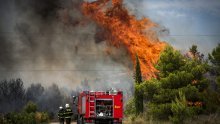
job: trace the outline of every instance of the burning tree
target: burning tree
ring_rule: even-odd
[[[82,6],[82,10],[84,15],[96,22],[97,25],[101,27],[104,31],[100,35],[104,36],[105,40],[108,41],[109,45],[119,48],[120,47],[124,47],[128,52],[134,64],[135,62],[135,56],[137,52],[139,58],[142,72],[144,78],[150,79],[152,77],[156,77],[155,72],[157,72],[153,65],[157,62],[160,52],[163,50],[166,43],[160,41],[157,36],[156,32],[151,29],[159,26],[150,20],[151,19],[145,18],[138,20],[134,15],[130,15],[127,9],[123,5],[123,0],[112,0],[111,4],[108,0],[98,0],[93,2],[84,2]]]

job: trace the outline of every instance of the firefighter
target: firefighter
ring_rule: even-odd
[[[65,110],[64,115],[66,122],[66,124],[70,124],[71,122],[71,117],[73,114],[72,110],[69,105],[70,104],[66,104],[65,106]]]
[[[61,105],[59,108],[58,116],[60,123],[60,124],[64,124],[64,112],[65,112],[63,107]]]

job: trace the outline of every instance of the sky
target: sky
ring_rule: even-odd
[[[190,46],[194,44],[198,45],[198,49],[202,52],[207,55],[207,53],[211,52],[214,47],[220,42],[220,0],[140,0],[136,1],[130,1],[135,4],[132,5],[140,16],[147,16],[155,22],[159,24],[169,30],[169,36],[164,36],[160,38],[169,43],[178,49],[182,51],[186,51]]]

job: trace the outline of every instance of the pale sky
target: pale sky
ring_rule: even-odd
[[[192,44],[196,44],[201,52],[206,53],[211,52],[214,47],[220,42],[220,0],[134,0],[130,0],[130,4],[131,8],[135,8],[137,14],[138,12],[140,16],[147,16],[155,22],[161,25],[166,27],[170,32],[169,36],[160,38],[163,40],[165,40],[172,45],[177,48],[184,51],[189,48]]]

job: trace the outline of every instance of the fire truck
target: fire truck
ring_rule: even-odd
[[[109,90],[107,91],[85,91],[81,92],[78,96],[73,96],[73,103],[75,107],[76,105],[77,111],[74,113],[77,117],[77,124],[85,124],[89,123],[94,124],[122,124],[123,112],[123,92],[118,90]]]

